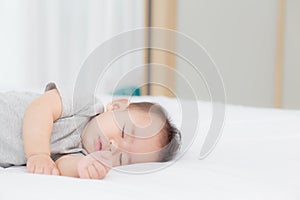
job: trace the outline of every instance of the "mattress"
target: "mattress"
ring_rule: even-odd
[[[249,200],[259,199],[282,200],[295,200],[300,198],[300,110],[294,110],[248,107],[237,105],[226,105],[226,116],[221,137],[215,148],[209,156],[202,160],[199,159],[199,154],[210,125],[212,113],[210,102],[197,101],[199,116],[189,116],[198,118],[199,125],[196,136],[181,157],[174,162],[168,162],[168,166],[154,172],[136,174],[120,172],[121,167],[111,170],[104,180],[89,180],[58,176],[28,174],[25,167],[0,168],[0,194],[1,200],[12,199],[93,199],[120,199],[124,200],[145,199],[203,199],[208,200],[212,199]],[[173,122],[180,127],[182,121],[178,101],[172,98],[144,96],[142,97],[133,97],[131,101],[150,101],[159,103],[166,108]],[[107,102],[112,98],[103,95],[103,103]],[[188,105],[189,100],[182,100]],[[136,164],[141,168],[144,164]]]

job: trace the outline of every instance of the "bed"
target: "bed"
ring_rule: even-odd
[[[236,105],[226,105],[226,117],[221,138],[212,153],[202,161],[198,159],[202,144],[210,124],[211,106],[209,102],[199,101],[198,107],[201,114],[199,120],[199,131],[195,140],[183,156],[174,163],[163,169],[156,172],[137,175],[121,173],[117,170],[112,170],[104,180],[88,180],[64,177],[28,174],[25,167],[0,168],[0,199],[44,199],[118,199],[126,200],[143,199],[203,199],[208,200],[212,199],[249,200],[267,199],[274,200],[300,200],[300,110],[288,110],[248,107]],[[177,102],[174,98],[146,96],[142,97],[133,97],[132,101],[150,101],[157,102],[166,108],[175,124],[180,125],[180,117],[177,113]],[[109,97],[105,96],[103,102],[109,101]]]

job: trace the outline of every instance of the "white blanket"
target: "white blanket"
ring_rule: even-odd
[[[25,167],[0,168],[0,199],[44,199],[105,199],[129,200],[142,199],[187,199],[222,200],[226,199],[233,200],[259,199],[282,200],[300,200],[300,111],[246,107],[230,105],[226,105],[226,118],[222,136],[213,153],[203,160],[197,160],[205,134],[208,130],[211,114],[210,103],[204,102],[199,102],[200,118],[200,127],[197,139],[183,157],[169,167],[154,173],[139,175],[125,174],[112,169],[104,180],[87,180],[65,177],[27,174]],[[134,100],[152,101],[161,103],[169,112],[175,124],[180,125],[180,117],[178,113],[176,100],[164,97],[135,97]],[[104,102],[110,100],[106,98]]]

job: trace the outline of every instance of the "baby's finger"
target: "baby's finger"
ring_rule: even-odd
[[[27,172],[30,173],[34,173],[35,168],[34,164],[33,166],[31,165],[27,165]]]
[[[35,169],[34,173],[38,174],[42,174],[44,170],[44,168],[42,167],[35,167]]]
[[[95,166],[91,165],[88,166],[89,177],[95,179],[99,179],[100,177],[96,169],[95,170]]]
[[[50,175],[52,170],[50,167],[45,167],[44,170],[43,174],[47,174]]]
[[[55,166],[52,170],[51,174],[54,175],[55,175],[59,176],[60,174],[59,170],[58,170]]]
[[[32,168],[33,168],[31,164],[29,163],[31,162],[27,162],[26,164],[26,168],[28,173],[32,173]]]
[[[87,169],[81,169],[79,172],[79,176],[80,178],[89,179],[89,177],[90,179],[89,174]]]
[[[103,179],[106,175],[108,171],[109,170],[106,170],[104,166],[98,162],[95,162],[94,164],[98,174],[99,174],[99,179]],[[109,169],[108,167],[107,169]]]

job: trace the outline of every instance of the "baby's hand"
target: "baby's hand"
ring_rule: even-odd
[[[98,151],[90,154],[86,156],[82,157],[78,164],[77,169],[80,178],[93,179],[103,179],[109,171],[112,165],[112,160],[111,162],[112,157],[111,152],[107,151]]]
[[[29,173],[42,174],[58,175],[60,174],[58,169],[57,169],[56,165],[50,157],[49,155],[43,154],[37,154],[29,157],[27,161],[27,170]]]

